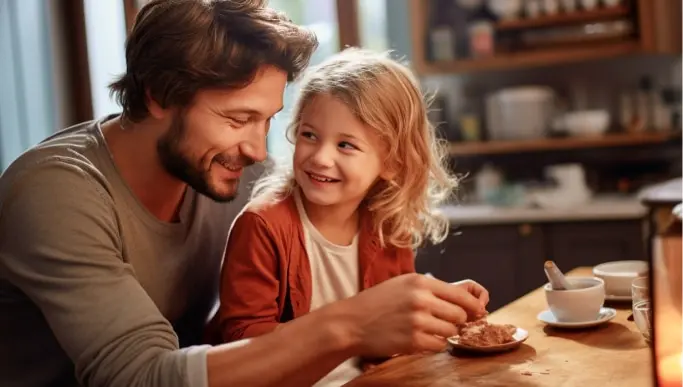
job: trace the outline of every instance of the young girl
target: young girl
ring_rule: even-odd
[[[436,212],[438,204],[449,196],[457,182],[442,165],[443,156],[427,117],[427,108],[416,79],[407,68],[384,55],[356,49],[347,49],[314,68],[302,81],[302,90],[287,134],[295,146],[292,165],[279,168],[255,184],[250,203],[233,224],[223,267],[218,317],[223,340],[230,341],[261,335],[275,330],[278,326],[324,305],[352,296],[365,289],[395,276],[414,271],[414,248],[427,239],[437,243],[446,237],[449,222]],[[361,373],[351,360],[339,367],[318,384],[340,385]]]

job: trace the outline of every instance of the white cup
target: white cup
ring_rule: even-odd
[[[581,4],[584,9],[588,10],[592,10],[598,7],[598,0],[581,0]]]
[[[544,5],[544,10],[546,14],[551,15],[557,14],[559,11],[559,0],[544,0],[543,7]]]
[[[577,7],[576,0],[562,0],[561,3],[562,7],[565,12],[573,12],[575,11]]]
[[[600,310],[604,303],[605,297],[604,280],[594,277],[574,277],[570,276],[566,279],[574,289],[566,290],[554,290],[549,283],[544,286],[548,306],[555,317],[559,322],[585,322],[594,321],[598,317]]]

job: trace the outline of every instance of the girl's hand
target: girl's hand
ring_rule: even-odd
[[[452,285],[460,287],[472,295],[479,300],[484,310],[484,313],[476,318],[477,319],[485,316],[489,313],[485,309],[489,302],[489,293],[486,288],[471,279],[468,279],[452,283]]]

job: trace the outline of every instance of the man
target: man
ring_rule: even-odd
[[[110,87],[123,107],[122,114],[78,125],[54,135],[16,160],[0,179],[0,379],[5,386],[85,385],[90,386],[309,386],[347,358],[444,349],[444,337],[454,334],[453,324],[483,311],[489,295],[473,281],[454,287],[417,274],[400,277],[286,324],[276,332],[238,345],[199,346],[202,330],[216,301],[218,275],[230,224],[243,203],[227,203],[237,194],[239,178],[252,163],[266,159],[265,140],[270,120],[281,109],[285,85],[305,68],[317,44],[314,36],[256,0],[153,0],[140,11],[126,47],[127,72]]]

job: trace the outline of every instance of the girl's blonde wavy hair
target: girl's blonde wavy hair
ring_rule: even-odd
[[[315,97],[322,94],[328,94],[342,101],[362,123],[375,130],[385,147],[385,165],[394,177],[389,180],[380,180],[369,192],[365,200],[368,209],[373,215],[373,224],[378,233],[382,247],[388,244],[398,247],[418,247],[426,238],[437,244],[447,237],[449,223],[447,219],[438,212],[438,205],[449,197],[457,186],[457,179],[450,175],[446,167],[446,155],[443,145],[437,138],[427,116],[428,104],[420,89],[418,81],[407,67],[391,59],[387,53],[378,53],[360,49],[349,48],[331,57],[319,65],[310,69],[303,79],[299,96],[293,111],[293,119],[287,129],[287,139],[294,144],[304,108],[310,104]],[[290,194],[297,184],[290,164],[278,166],[254,184],[251,198],[253,203],[266,204],[278,201]]]

